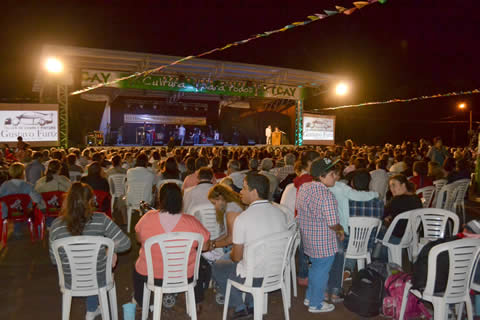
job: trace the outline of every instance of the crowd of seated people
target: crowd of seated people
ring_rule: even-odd
[[[107,200],[92,209],[89,205],[94,191],[110,192],[108,177],[114,174],[125,174],[128,188],[138,182],[146,187],[146,198],[156,209],[142,216],[134,228],[142,248],[147,239],[155,235],[177,231],[198,232],[204,237],[205,245],[197,250],[209,251],[221,249],[222,254],[200,265],[210,271],[220,294],[224,294],[227,280],[243,281],[245,276],[243,250],[245,244],[272,233],[286,230],[291,220],[296,217],[302,240],[299,250],[298,284],[307,286],[305,303],[311,313],[328,312],[335,309],[334,304],[342,301],[342,276],[345,280],[354,269],[354,261],[347,261],[343,275],[344,254],[349,238],[348,220],[353,216],[369,216],[381,219],[386,227],[400,213],[423,206],[414,190],[433,185],[434,180],[445,179],[450,183],[470,177],[474,167],[477,150],[444,146],[438,136],[432,145],[425,139],[415,142],[405,142],[400,145],[358,146],[348,139],[344,145],[324,146],[310,146],[180,147],[176,148],[156,147],[97,147],[61,149],[57,148],[33,150],[27,148],[20,153],[4,144],[0,153],[0,197],[15,194],[29,194],[33,205],[42,211],[46,207],[40,194],[52,191],[66,192],[68,200],[59,218],[52,225],[50,240],[68,236],[90,233],[90,225],[98,219],[106,229],[111,220],[99,216],[95,212],[106,212],[111,204]],[[209,231],[193,216],[192,209],[199,204],[212,204],[221,233],[219,238],[211,240]],[[133,273],[136,303],[141,307],[143,284],[146,280],[145,253],[141,249]],[[244,317],[253,313],[250,299],[243,301],[239,292],[232,288],[231,306],[235,308],[234,317]],[[99,312],[97,299],[87,301],[89,316],[92,320]],[[115,227],[108,232],[112,238],[117,225],[124,226],[125,218],[114,216]],[[397,241],[403,234],[402,225],[397,225],[392,240]],[[81,175],[80,182],[70,181],[70,174],[73,170]],[[161,285],[162,270],[161,265],[154,270],[155,277]],[[124,243],[118,251],[123,251],[130,246],[119,232]],[[197,289],[198,303],[202,302],[203,292]],[[2,206],[2,218],[7,218],[7,210]],[[181,182],[160,184],[164,180],[175,180]],[[20,237],[20,228],[15,226],[15,236]],[[64,225],[68,226],[60,233],[56,230]],[[189,276],[193,275],[193,266],[189,266]],[[274,202],[283,204],[287,209],[282,209]],[[77,220],[81,222],[81,226],[72,225]],[[253,283],[261,283],[261,275]],[[378,258],[386,256],[381,252]]]

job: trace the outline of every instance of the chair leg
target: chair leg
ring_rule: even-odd
[[[33,243],[35,239],[34,232],[35,234],[33,223],[30,218],[28,221],[30,233],[31,238],[31,242]]]
[[[438,320],[447,320],[448,318],[448,309],[446,304],[444,303],[433,303],[434,312],[434,316],[433,319]]]
[[[295,255],[294,253],[292,260],[291,265],[290,263],[291,271],[291,277],[293,288],[293,296],[296,297],[297,297],[297,287],[296,272],[295,257],[294,259]]]
[[[268,312],[268,293],[264,293],[263,309],[263,314],[267,314]]]
[[[149,308],[151,291],[147,288],[146,284],[144,284],[143,298],[142,307],[142,315],[141,319],[143,320],[147,320],[149,312]]]
[[[469,320],[473,320],[473,308],[471,300],[469,295],[468,294],[465,304],[466,304],[467,318]]]
[[[66,293],[63,293],[62,298],[62,320],[69,320],[70,317],[71,301],[72,298],[70,294]]]
[[[154,293],[154,305],[153,316],[153,320],[159,320],[161,316],[161,312],[163,299],[163,293],[161,289],[156,287]]]
[[[196,310],[196,306],[194,290],[193,286],[189,286],[188,291],[189,300],[190,316],[192,320],[196,320],[197,318]]]
[[[131,226],[132,212],[132,208],[128,206],[127,209],[127,232],[130,233],[131,231]]]
[[[229,302],[231,287],[231,280],[227,280],[227,283],[225,295],[224,308],[223,313],[222,320],[226,320],[227,318]]]
[[[289,320],[289,315],[288,298],[285,291],[286,291],[284,287],[282,286],[281,290],[282,296],[283,301],[284,311],[285,320]]]
[[[254,301],[254,320],[262,320],[263,316],[264,304],[263,297],[264,299],[264,294],[261,290],[257,289],[252,292],[252,293]]]
[[[110,311],[112,320],[118,320],[118,310],[117,303],[116,288],[115,283],[111,289],[110,289],[108,293],[110,305]]]
[[[408,298],[409,290],[411,289],[412,285],[410,281],[408,281],[405,285],[403,294],[401,306],[399,319],[404,319],[404,316],[406,308]]]
[[[360,270],[365,268],[365,262],[363,258],[359,259],[357,259],[357,266],[358,270]]]
[[[286,293],[288,304],[288,308],[292,307],[291,306],[291,300],[292,292],[291,294],[292,289],[291,276],[291,274],[289,266],[288,265],[285,271],[284,284],[286,289]]]
[[[190,316],[191,316],[190,299],[188,289],[185,293],[186,310],[187,315]]]
[[[103,320],[108,320],[110,319],[109,310],[107,293],[105,288],[103,288],[99,290],[99,302],[101,311],[102,319]]]
[[[3,245],[5,248],[7,244],[8,230],[8,220],[6,219],[4,219],[2,225],[2,239]]]

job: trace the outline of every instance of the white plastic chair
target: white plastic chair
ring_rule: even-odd
[[[292,183],[288,185],[287,185],[284,190],[280,201],[280,204],[287,207],[294,212],[295,210],[295,206],[297,189],[293,183]]]
[[[69,320],[72,297],[82,297],[98,295],[101,312],[103,320],[110,320],[107,292],[110,299],[110,308],[112,319],[117,320],[118,316],[116,293],[115,283],[112,276],[112,261],[114,250],[114,241],[108,238],[95,236],[74,236],[52,241],[52,246],[58,271],[60,291],[62,292],[62,320]],[[97,271],[97,264],[100,248],[106,248],[106,254],[107,258],[106,267],[106,284],[103,288],[98,286]],[[70,288],[67,288],[65,283],[64,268],[68,266],[71,273],[71,281]],[[62,257],[65,253],[68,260],[68,264],[62,264]]]
[[[438,183],[435,187],[436,189],[435,194],[434,207],[436,208],[449,210],[451,211],[453,206],[454,196],[454,191],[455,185],[453,184],[446,184]],[[437,191],[439,185],[443,186]],[[436,182],[435,180],[434,183]]]
[[[413,219],[412,211],[407,211],[396,216],[390,225],[385,234],[384,239],[379,241],[388,249],[388,261],[395,263],[402,266],[402,250],[407,248],[410,261],[412,260],[411,246],[413,238]],[[399,244],[390,243],[390,239],[393,231],[400,220],[407,220],[407,225],[405,231],[401,240]]]
[[[120,198],[122,198],[125,194],[125,186],[126,174],[113,174],[108,177],[108,180],[111,197],[111,207],[113,211],[115,199]]]
[[[82,173],[77,171],[70,171],[69,174],[69,179],[73,182],[80,181],[81,176],[82,178]]]
[[[223,320],[226,320],[228,309],[231,287],[233,286],[242,292],[252,294],[254,302],[254,320],[261,320],[264,314],[266,314],[268,309],[268,293],[277,290],[281,290],[284,309],[285,319],[289,320],[289,312],[288,308],[289,304],[287,297],[286,286],[284,277],[286,272],[289,261],[288,251],[289,245],[293,240],[294,232],[290,230],[283,232],[275,233],[258,240],[245,245],[244,250],[243,258],[246,265],[246,278],[244,284],[229,279],[227,283],[223,316]],[[254,274],[263,274],[263,281],[261,287],[253,287],[253,282]]]
[[[460,208],[462,215],[463,218],[462,223],[466,223],[466,217],[464,201],[465,203],[465,197],[470,183],[470,179],[462,179],[457,181],[456,180],[453,184],[455,185],[455,193],[453,203],[453,212],[458,213],[458,209]]]
[[[432,202],[432,198],[434,197],[435,191],[435,187],[433,186],[428,186],[416,190],[416,193],[417,195],[422,194],[422,199],[423,207],[425,208],[429,208]]]
[[[371,263],[371,254],[368,249],[368,245],[371,234],[375,228],[377,228],[376,232],[379,232],[382,223],[381,219],[369,217],[349,217],[349,240],[346,252],[345,253],[345,259],[356,259],[357,261],[358,270],[365,268],[365,260],[367,264]]]
[[[415,221],[413,225],[414,234],[412,242],[412,255],[413,261],[415,261],[420,251],[428,242],[437,240],[445,237],[445,231],[447,227],[448,220],[452,222],[451,236],[455,235],[458,233],[460,225],[458,215],[447,210],[434,208],[426,208],[422,209],[418,209],[410,211],[414,217]],[[421,224],[423,227],[423,238],[419,239],[417,231]]]
[[[193,207],[190,214],[197,218],[202,224],[210,233],[210,238],[213,240],[217,239],[221,234],[222,230],[216,219],[216,210],[213,204],[202,204]]]
[[[405,287],[400,314],[400,319],[404,319],[404,315],[408,293],[410,292],[422,300],[428,301],[432,303],[434,308],[434,320],[448,319],[448,304],[460,304],[458,311],[458,319],[461,319],[463,312],[463,304],[465,303],[467,311],[467,316],[469,320],[473,320],[473,310],[470,295],[470,290],[474,272],[478,262],[478,258],[480,254],[480,239],[461,239],[437,245],[430,250],[428,258],[428,269],[426,286],[422,293],[418,290],[411,290],[411,284],[409,281]],[[440,293],[434,292],[436,279],[437,261],[439,254],[446,251],[448,252],[449,260],[449,272],[446,289],[445,291]]]
[[[435,192],[434,195],[433,204],[435,204],[437,200],[440,191],[447,183],[447,179],[440,179],[433,181],[433,184],[435,188]]]
[[[151,291],[154,293],[153,318],[155,320],[160,319],[163,297],[163,293],[176,293],[185,292],[186,296],[186,309],[188,314],[192,320],[196,320],[196,307],[194,290],[198,277],[200,257],[204,241],[203,236],[197,233],[181,232],[173,232],[151,237],[145,242],[144,247],[146,258],[148,276],[144,287],[142,313],[142,320],[146,320],[148,316]],[[162,254],[163,274],[163,278],[162,286],[156,286],[154,283],[154,276],[152,254],[151,250],[153,245],[158,245]],[[192,282],[188,284],[188,265],[190,252],[193,248],[194,242],[197,242],[195,261],[194,277]]]
[[[300,231],[296,225],[294,226],[292,225],[290,230],[295,231],[293,239],[289,245],[288,250],[288,255],[287,257],[289,260],[285,274],[285,278],[287,293],[288,306],[291,307],[292,291],[292,285],[293,287],[293,296],[297,298],[297,290],[296,271],[295,256],[299,246],[301,237],[300,236]]]
[[[131,230],[131,223],[133,209],[134,210],[140,211],[140,202],[143,201],[150,203],[152,202],[152,189],[151,185],[147,185],[141,182],[129,183],[127,179],[126,185],[126,189],[127,217],[127,231],[130,232]]]
[[[181,189],[183,185],[183,181],[178,179],[163,179],[165,180],[160,180],[157,182],[156,189],[159,190],[162,185],[166,183],[176,183],[180,188]]]

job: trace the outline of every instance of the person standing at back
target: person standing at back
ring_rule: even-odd
[[[265,128],[266,142],[267,145],[271,145],[272,143],[271,138],[272,132],[271,125],[268,125],[266,129]]]

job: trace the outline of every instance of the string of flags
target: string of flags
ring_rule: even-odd
[[[185,61],[201,57],[236,46],[245,44],[253,40],[270,36],[276,33],[287,31],[287,30],[306,25],[313,22],[322,20],[329,17],[339,14],[351,15],[353,12],[371,4],[378,2],[384,5],[388,0],[369,0],[367,1],[357,1],[353,2],[353,7],[347,8],[340,6],[335,6],[335,10],[323,10],[323,13],[319,13],[307,16],[308,20],[298,22],[294,22],[279,29],[264,32],[253,36],[247,39],[238,41],[195,55],[184,57],[173,62],[159,67],[141,72],[137,72],[127,76],[115,79],[111,81],[90,86],[70,93],[70,95],[78,95],[99,88],[113,85],[121,81],[149,75]]]
[[[441,94],[437,94],[429,96],[423,96],[411,98],[403,99],[391,99],[386,101],[376,102],[368,102],[359,104],[351,105],[346,105],[321,109],[322,110],[335,110],[347,108],[367,106],[384,104],[399,103],[417,101],[446,97],[459,96],[476,94],[480,94],[480,88],[467,91],[453,92]]]

